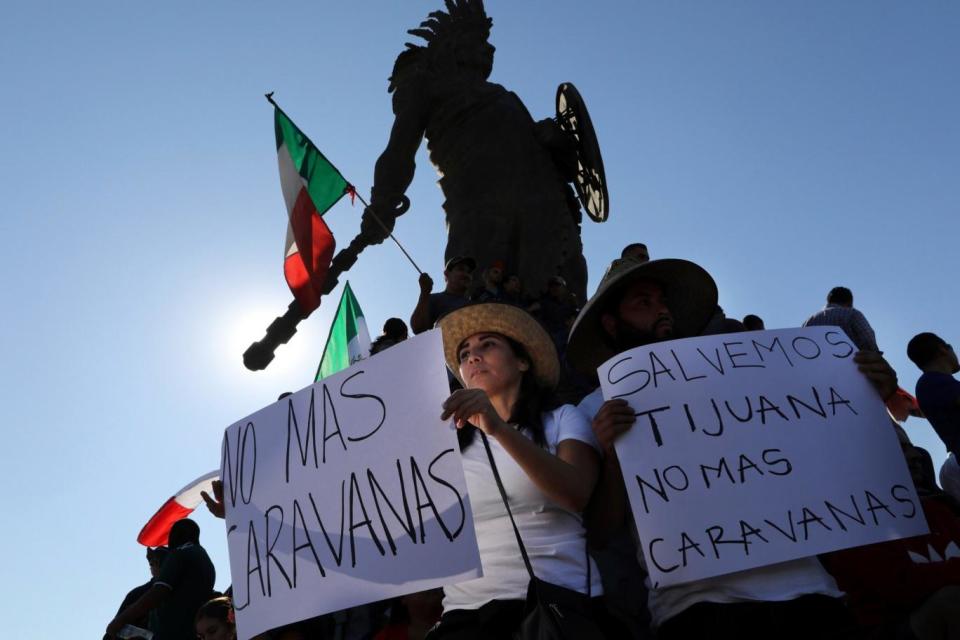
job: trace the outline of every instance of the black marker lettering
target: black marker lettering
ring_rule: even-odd
[[[909,489],[905,486],[897,484],[892,486],[890,492],[893,499],[902,504],[906,504],[910,506],[910,512],[902,514],[905,519],[912,519],[917,514],[917,506],[911,498]],[[898,491],[904,495],[901,497],[897,495]]]
[[[348,436],[346,439],[352,442],[359,442],[373,435],[381,428],[385,421],[386,415],[386,406],[382,399],[376,395],[361,393],[356,393],[350,394],[345,392],[346,385],[353,379],[363,374],[364,370],[358,370],[357,372],[348,377],[341,383],[339,391],[340,395],[345,398],[356,399],[367,399],[378,403],[380,407],[381,416],[377,425],[368,434],[358,437]]]
[[[818,415],[823,418],[826,418],[826,411],[822,403],[818,392],[816,388],[811,385],[811,391],[816,404],[816,408],[802,401],[796,397],[790,394],[787,394],[787,399],[797,419],[801,418],[800,412],[798,409],[798,405],[803,407],[809,411]]]
[[[834,505],[829,500],[824,500],[824,504],[837,524],[843,531],[848,531],[840,516],[840,514],[860,524],[865,526],[866,522],[856,501],[855,496],[851,494],[849,497],[853,510],[856,514],[855,516],[849,512],[845,511]]]
[[[661,542],[664,542],[663,538],[654,538],[648,545],[648,555],[650,559],[660,572],[667,573],[674,571],[681,565],[675,564],[669,567],[662,566],[657,560],[653,550],[654,545]]]
[[[877,519],[876,511],[881,510],[886,511],[894,520],[896,517],[884,502],[883,502],[868,490],[865,490],[865,494],[867,502],[867,507],[873,519],[875,525],[879,524],[878,517]]]
[[[836,353],[831,354],[833,357],[842,359],[847,358],[854,353],[855,349],[851,343],[845,340],[843,334],[837,331],[827,331],[825,334],[825,341],[832,346],[842,346],[846,347],[846,351],[840,354]],[[837,341],[831,341],[831,336],[835,336],[838,337]]]
[[[723,342],[724,348],[733,368],[765,368],[765,364],[762,364],[762,358],[761,360],[761,364],[738,364],[737,359],[749,354],[745,351],[732,353],[730,347],[737,345],[743,345],[743,341],[736,341],[734,342]]]
[[[651,377],[649,372],[641,369],[631,371],[615,379],[613,378],[615,369],[621,364],[633,360],[632,356],[628,356],[616,362],[608,369],[607,378],[609,383],[615,385],[632,376],[638,374],[644,374],[646,377],[640,386],[628,392],[615,396],[611,399],[626,397],[642,390],[649,384]]]
[[[287,584],[288,588],[292,588],[292,584],[290,578],[273,552],[273,550],[279,538],[282,531],[284,519],[283,509],[278,505],[272,505],[264,512],[265,528],[265,541],[267,545],[265,557],[266,563],[267,585],[267,591],[268,597],[272,597],[271,560],[276,565]],[[280,516],[276,534],[271,541],[270,530],[270,515],[272,511],[278,511]]]

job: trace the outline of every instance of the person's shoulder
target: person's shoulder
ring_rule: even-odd
[[[921,387],[925,388],[934,389],[944,387],[960,386],[960,382],[954,377],[948,374],[930,371],[931,372],[924,372],[917,381],[917,388],[918,394]]]
[[[576,440],[584,443],[599,451],[600,447],[591,427],[592,415],[586,415],[576,405],[566,404],[544,414],[544,430],[548,441],[557,444],[565,440]],[[546,414],[550,414],[549,420]]]
[[[566,426],[572,423],[586,422],[589,423],[590,417],[585,415],[576,405],[570,404],[564,404],[543,412],[542,419],[545,429],[556,427]]]
[[[175,552],[180,554],[180,557],[187,561],[209,559],[209,556],[204,547],[197,543],[192,543],[178,548]]]
[[[599,386],[583,398],[577,406],[578,410],[589,418],[592,419],[599,410],[604,401],[601,388]]]
[[[952,404],[954,398],[960,395],[960,381],[950,375],[937,372],[926,372],[921,375],[916,384],[915,393],[922,410],[926,413],[937,410],[948,404]]]
[[[809,326],[824,318],[829,308],[824,308],[815,312],[808,317],[801,326],[804,327]]]

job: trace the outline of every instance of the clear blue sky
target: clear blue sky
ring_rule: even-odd
[[[8,637],[39,637],[38,624],[58,609],[75,637],[97,637],[127,590],[147,579],[147,567],[135,536],[149,515],[182,484],[218,465],[222,428],[311,379],[335,304],[329,303],[310,318],[267,371],[253,374],[242,367],[241,352],[291,299],[280,276],[285,216],[277,173],[270,108],[261,95],[270,90],[305,132],[366,193],[392,121],[386,79],[406,36],[439,2],[114,2],[8,2],[0,26],[0,185],[4,355],[2,373],[5,444],[0,448],[0,486],[8,504],[0,541],[6,554],[0,604]],[[912,390],[918,373],[904,355],[906,340],[923,329],[960,341],[955,263],[960,202],[960,86],[960,5],[949,2],[613,2],[488,0],[497,55],[492,79],[519,93],[536,117],[551,116],[557,83],[575,81],[590,108],[603,150],[610,190],[611,218],[604,226],[585,222],[583,236],[594,288],[606,265],[627,241],[646,241],[653,256],[696,259],[714,275],[728,315],[760,314],[771,328],[799,325],[837,284],[850,286],[905,387]],[[390,315],[408,316],[417,295],[416,274],[393,246],[367,251],[349,277],[374,330]],[[397,234],[422,266],[440,280],[444,228],[435,173],[421,151],[408,214],[398,222]],[[219,568],[218,588],[229,583],[222,524],[200,512],[203,540]],[[344,201],[326,218],[344,244],[357,229],[360,211]],[[925,422],[910,419],[906,430],[941,462],[945,453]]]

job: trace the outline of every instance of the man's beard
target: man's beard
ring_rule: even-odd
[[[660,337],[656,334],[656,330],[661,321],[659,319],[650,330],[641,329],[631,326],[617,318],[615,328],[615,335],[612,340],[618,353],[641,346],[653,343],[672,339],[672,324],[670,334]]]

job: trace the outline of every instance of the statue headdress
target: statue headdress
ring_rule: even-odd
[[[397,57],[390,80],[388,91],[393,92],[399,83],[400,76],[407,72],[434,66],[440,50],[448,51],[464,34],[476,33],[482,36],[483,40],[488,39],[493,22],[486,14],[482,0],[444,0],[447,11],[432,11],[418,28],[408,30],[409,34],[419,37],[426,41],[427,45],[406,44],[406,49]]]

